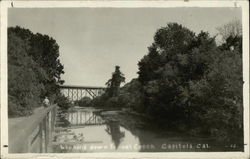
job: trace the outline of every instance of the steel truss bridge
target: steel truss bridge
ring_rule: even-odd
[[[89,98],[93,99],[103,94],[104,93],[106,88],[104,87],[97,87],[85,86],[81,86],[65,85],[61,85],[60,88],[61,92],[71,101],[74,101],[82,99],[84,97],[91,97]]]

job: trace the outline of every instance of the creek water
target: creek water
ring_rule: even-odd
[[[120,122],[115,120],[110,120],[108,121],[101,117],[100,112],[106,111],[93,108],[75,108],[65,113],[61,113],[57,116],[55,132],[52,143],[52,152],[57,153],[73,153],[96,152],[162,152],[195,151],[241,151],[241,148],[235,143],[220,144],[211,139],[205,138],[199,138],[185,137],[179,134],[173,135],[164,135],[158,131],[148,130],[141,128],[132,129],[123,127]],[[126,119],[130,121],[134,119]],[[110,113],[115,113],[114,111]]]

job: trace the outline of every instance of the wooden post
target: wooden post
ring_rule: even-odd
[[[39,143],[40,153],[44,152],[43,151],[43,141],[42,134],[43,124],[42,121],[39,125]]]
[[[55,109],[54,107],[51,111],[51,132],[55,131],[54,130],[55,114]]]
[[[49,128],[48,133],[49,131],[48,136],[48,152],[51,152],[51,148],[52,136],[52,109],[48,114],[48,122]]]
[[[53,112],[54,116],[53,114],[54,119],[53,124],[53,132],[55,129],[55,124],[57,116],[56,117],[57,112],[57,108],[56,106],[53,110],[54,114]]]
[[[48,150],[47,148],[48,144],[48,129],[47,116],[44,118],[44,123],[45,127],[44,125],[45,131],[45,152],[49,151]]]
[[[43,153],[46,152],[46,145],[45,141],[46,131],[46,121],[44,118],[42,121],[42,151]]]

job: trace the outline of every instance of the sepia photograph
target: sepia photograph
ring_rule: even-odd
[[[215,152],[246,152],[247,145],[245,132],[246,124],[244,113],[248,108],[243,87],[250,82],[243,79],[245,67],[243,62],[245,54],[250,54],[244,51],[244,37],[248,37],[243,31],[243,11],[241,6],[227,7],[211,7],[207,6],[197,7],[87,7],[15,7],[15,1],[7,8],[6,21],[6,64],[7,86],[6,104],[7,124],[6,129],[8,136],[8,144],[2,146],[8,149],[8,154],[19,154],[36,153],[40,154],[85,153],[137,153],[204,152],[208,153]]]

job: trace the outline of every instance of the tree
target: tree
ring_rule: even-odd
[[[15,33],[9,32],[8,35],[8,100],[9,104],[8,110],[9,116],[14,116],[31,115],[33,108],[38,106],[41,104],[40,93],[44,90],[44,86],[39,82],[39,76],[43,76],[45,74],[44,70],[40,68],[37,64],[27,53],[29,46],[27,42],[18,37]]]
[[[46,88],[46,91],[43,96],[51,96],[55,94],[59,93],[59,85],[64,83],[60,76],[64,73],[63,68],[64,68],[59,59],[59,47],[55,40],[52,38],[46,35],[44,35],[37,33],[30,38],[30,42],[31,48],[29,49],[29,53],[32,57],[46,72],[49,78],[47,79],[42,79],[42,81]]]
[[[186,28],[174,23],[165,26],[156,31],[153,44],[149,48],[149,53],[138,63],[139,69],[139,80],[142,85],[141,91],[143,95],[143,106],[145,111],[141,111],[152,117],[155,123],[159,123],[160,125],[165,127],[176,128],[180,130],[188,130],[195,133],[204,133],[216,136],[222,138],[223,134],[227,138],[239,132],[239,126],[242,121],[242,72],[241,51],[242,41],[240,36],[229,36],[221,46],[217,47],[215,41],[215,37],[210,37],[208,33],[202,31],[197,35]]]
[[[198,81],[190,81],[190,103],[193,114],[192,113],[192,118],[200,122],[194,124],[201,125],[205,125],[201,129],[224,140],[229,139],[236,135],[237,137],[241,136],[243,120],[242,121],[243,111],[243,103],[242,99],[243,95],[242,65],[240,54],[236,50],[232,52],[230,51],[219,51],[217,56],[213,56],[213,62],[210,63],[209,68],[206,75],[202,79]]]
[[[56,97],[55,102],[55,104],[56,102],[59,107],[60,107],[62,111],[66,111],[67,110],[71,107],[73,107],[73,105],[69,100],[68,98],[61,94],[58,94]]]
[[[12,27],[8,28],[8,32],[14,33],[23,40],[29,45],[29,48],[26,50],[28,55],[45,71],[47,77],[43,76],[39,77],[41,83],[43,83],[45,87],[44,92],[42,92],[41,97],[42,99],[46,96],[51,97],[55,95],[53,94],[57,94],[60,93],[59,89],[59,85],[63,84],[64,82],[65,81],[61,80],[61,75],[64,74],[63,68],[64,70],[64,68],[60,61],[59,56],[59,46],[56,42],[56,40],[51,37],[47,35],[43,35],[39,33],[33,34],[30,30],[22,28],[18,26],[14,27]]]
[[[125,82],[125,78],[123,73],[121,73],[120,68],[120,66],[115,66],[115,71],[112,75],[112,78],[109,80],[108,81],[106,84],[107,85],[107,89],[106,91],[109,97],[113,97],[118,95],[120,87],[120,84],[123,82]]]
[[[175,123],[181,120],[185,120],[185,110],[179,99],[183,92],[183,87],[185,90],[187,86],[187,82],[191,77],[195,78],[199,73],[202,74],[202,72],[197,69],[203,69],[191,65],[195,59],[192,59],[191,53],[194,48],[199,48],[202,35],[200,38],[196,37],[194,33],[188,29],[176,23],[170,23],[165,27],[158,29],[154,37],[154,42],[149,49],[149,53],[138,63],[139,69],[139,77],[138,78],[143,86],[142,93],[144,97],[144,104],[145,110],[150,116],[154,117],[154,120],[160,123],[168,123],[168,125],[179,125]],[[206,37],[204,33],[204,38]],[[185,100],[185,104],[187,103]]]
[[[59,59],[59,47],[55,40],[47,35],[38,34],[33,34],[30,30],[22,28],[17,26],[8,28],[8,68],[9,76],[8,74],[9,92],[9,114],[13,115],[26,115],[31,113],[33,108],[40,105],[45,96],[49,97],[52,103],[60,94],[59,85],[64,82],[60,76],[64,73],[62,64]]]
[[[79,106],[86,107],[90,106],[90,104],[92,100],[90,97],[86,96],[82,98],[81,99],[74,102],[75,104],[75,105]]]
[[[158,73],[155,71],[160,67],[161,63],[161,59],[160,55],[157,51],[157,48],[155,44],[151,44],[153,45],[148,48],[149,52],[148,55],[144,56],[138,64],[139,70],[138,75],[139,73],[139,77],[138,78],[141,83],[145,83],[146,82],[157,78],[158,77]]]
[[[236,19],[224,25],[217,28],[218,33],[221,37],[222,43],[226,43],[227,39],[231,36],[232,37],[238,37],[242,36],[242,25],[240,20]]]

